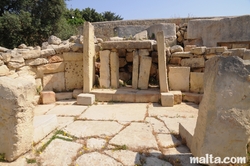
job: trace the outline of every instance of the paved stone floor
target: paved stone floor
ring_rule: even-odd
[[[188,122],[192,123],[196,120],[198,113],[198,105],[191,103],[182,103],[173,107],[162,107],[157,103],[96,103],[91,106],[80,106],[75,104],[75,101],[62,101],[55,104],[47,105],[38,105],[35,110],[35,115],[54,114],[58,115],[58,121],[59,125],[57,131],[52,132],[38,144],[34,146],[32,150],[15,161],[11,163],[0,163],[1,166],[9,165],[14,166],[31,165],[62,166],[70,165],[73,166],[117,166],[121,165],[132,166],[138,165],[149,166],[170,166],[172,165],[177,166],[181,165],[186,166],[190,165],[189,160],[191,154],[184,141],[180,137],[178,133],[178,127],[180,122]]]

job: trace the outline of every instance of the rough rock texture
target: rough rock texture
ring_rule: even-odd
[[[15,160],[17,157],[31,149],[32,145],[33,137],[33,109],[34,109],[33,105],[34,97],[36,93],[35,83],[35,79],[32,77],[19,77],[15,79],[7,77],[0,77],[0,138],[0,153],[4,153],[6,160],[11,161]]]
[[[223,18],[203,19],[198,19],[190,20],[188,23],[188,34],[187,38],[190,39],[202,39],[204,47],[205,46],[210,46],[208,47],[217,46],[217,42],[226,42],[245,41],[249,41],[250,39],[249,30],[248,30],[250,25],[249,18],[250,20],[250,15],[244,15],[246,16],[232,17]],[[211,35],[211,34],[215,34],[216,35]]]
[[[205,154],[211,154],[215,156],[223,158],[226,157],[247,157],[247,146],[249,146],[250,140],[250,109],[249,105],[250,101],[250,83],[249,79],[250,71],[250,65],[241,59],[235,56],[229,57],[224,57],[218,56],[207,61],[204,76],[204,95],[200,105],[197,122],[191,148],[191,151],[194,156],[205,156]]]

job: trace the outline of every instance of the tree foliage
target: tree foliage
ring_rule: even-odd
[[[105,21],[122,20],[121,16],[115,14],[109,11],[101,13],[96,12],[96,9],[86,8],[82,10],[76,9],[67,9],[66,6],[65,0],[0,0],[0,46],[11,48],[16,47],[22,43],[34,46],[39,45],[43,42],[47,40],[50,35],[55,35],[62,39],[67,39],[76,32],[77,27],[85,22],[83,21],[96,22]]]

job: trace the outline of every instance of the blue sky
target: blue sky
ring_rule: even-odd
[[[74,8],[83,9],[89,7],[94,9],[100,13],[106,11],[110,11],[115,13],[119,15],[125,19],[123,20],[144,19],[171,18],[191,17],[224,16],[233,16],[246,15],[250,14],[250,0],[197,0],[71,0],[66,2],[68,8]]]

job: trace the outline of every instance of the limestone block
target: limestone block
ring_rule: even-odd
[[[27,59],[31,59],[38,58],[41,56],[41,50],[40,49],[36,50],[30,50],[26,49],[26,50],[20,52],[25,60]]]
[[[186,58],[192,58],[194,55],[189,52],[176,52],[170,55],[173,57],[177,57]]]
[[[181,64],[181,66],[191,67],[192,68],[205,67],[205,61],[203,57],[201,58],[196,58],[186,59],[182,59]]]
[[[206,47],[196,47],[190,50],[192,51],[190,51],[192,54],[201,55],[205,53],[206,51]]]
[[[55,95],[56,101],[65,100],[74,98],[73,97],[73,92],[62,92],[58,93],[55,93]]]
[[[62,40],[61,42],[61,39],[53,35],[51,35],[48,40],[49,45],[50,44],[54,44],[57,45],[61,44]]]
[[[4,65],[4,62],[2,60],[0,60],[0,66]],[[1,58],[0,58],[1,59]]]
[[[0,154],[4,153],[6,161],[12,161],[16,159],[21,155],[28,151],[32,148],[33,138],[33,123],[34,99],[36,92],[35,83],[35,79],[32,77],[19,77],[15,78],[5,77],[0,77],[0,138]]]
[[[190,75],[190,92],[201,93],[203,93],[204,89],[203,88],[203,79],[204,73],[196,72],[191,72]]]
[[[159,24],[156,24],[151,26],[147,29],[149,38],[153,38],[154,35],[156,38],[156,34],[161,31],[163,32],[163,34],[164,38],[168,38],[171,37],[176,36],[176,25],[173,23],[163,23]]]
[[[147,49],[151,49],[152,43],[152,42],[147,40],[139,41],[132,40],[130,41],[106,41],[101,44],[102,48],[105,49],[145,49],[143,48]]]
[[[111,87],[114,88],[118,88],[119,86],[119,59],[120,59],[117,54],[116,52],[111,52],[110,55],[110,64],[111,80]]]
[[[139,49],[139,56],[148,56],[149,54],[149,50],[147,49]]]
[[[250,109],[249,105],[250,99],[250,91],[248,79],[250,72],[249,65],[245,65],[243,60],[238,57],[233,56],[227,57],[218,56],[207,61],[204,76],[204,95],[199,107],[199,112],[196,126],[192,142],[191,151],[195,157],[203,157],[207,154],[211,154],[214,156],[222,158],[229,157],[248,157],[249,149],[248,147],[250,143],[250,128],[249,117]]]
[[[6,63],[10,61],[11,57],[11,53],[9,52],[5,53],[3,53],[1,54],[2,60],[5,64]]]
[[[175,45],[171,47],[170,50],[171,53],[179,52],[183,52],[183,47],[179,45]]]
[[[198,104],[201,102],[203,95],[204,94],[200,94],[194,93],[185,92],[183,93],[182,94],[182,100],[185,102],[192,102]]]
[[[216,53],[222,53],[227,50],[227,47],[226,46],[223,46],[219,47],[215,47],[215,49]]]
[[[51,49],[47,49],[41,50],[41,57],[44,57],[45,58],[49,56],[55,55],[56,53],[54,49],[50,48]]]
[[[48,104],[55,103],[56,99],[55,94],[55,92],[51,91],[43,91],[40,93],[41,99],[42,104]]]
[[[170,91],[170,94],[171,92],[174,96],[174,105],[179,104],[182,102],[182,92],[180,91]]]
[[[167,92],[169,91],[167,77],[167,69],[166,64],[167,66],[166,48],[164,40],[164,35],[163,31],[159,31],[161,32],[157,32],[156,38],[157,36],[157,41],[158,59],[158,68],[160,72],[159,73],[160,90],[162,92]]]
[[[0,52],[6,52],[10,49],[8,49],[4,47],[0,47]]]
[[[91,90],[94,84],[95,80],[95,53],[96,55],[95,48],[95,41],[94,30],[94,26],[89,22],[85,22],[84,25],[84,30],[83,34],[84,38],[84,43],[83,56],[84,54],[83,63],[83,92],[89,93]]]
[[[190,71],[190,67],[169,67],[169,85],[171,90],[172,90],[189,91],[189,79]]]
[[[139,56],[138,51],[134,50],[136,51],[133,51],[133,64],[132,79],[132,88],[137,89],[138,85],[139,71]]]
[[[188,39],[197,39],[201,38],[203,42],[203,45],[210,47],[214,47],[217,46],[217,41],[224,42],[246,41],[250,41],[250,37],[248,29],[249,29],[250,23],[249,21],[250,17],[249,15],[244,15],[246,16],[232,17],[217,18],[207,19],[198,19],[190,20],[188,23],[188,27],[187,31],[188,35]],[[236,25],[241,25],[239,26],[234,26]]]
[[[54,63],[61,62],[65,59],[63,59],[63,55],[62,54],[58,54],[57,55],[49,56],[48,58],[48,62],[50,63]]]
[[[134,38],[137,40],[143,40],[148,39],[148,32],[145,30],[141,32],[134,35]]]
[[[128,52],[126,55],[126,61],[129,62],[133,62],[133,52]]]
[[[65,85],[66,91],[70,91],[74,89],[79,88],[79,89],[83,87],[83,62],[81,61],[66,61],[65,64]]]
[[[31,59],[25,61],[27,62],[24,62],[30,66],[36,66],[46,64],[48,63],[48,60],[44,58],[37,58],[35,59]]]
[[[22,67],[26,65],[25,64],[23,61],[22,63],[16,62],[10,62],[7,64],[8,68],[13,69],[17,69]]]
[[[69,52],[65,52],[64,51],[63,56],[64,61],[82,61],[83,59],[83,53],[79,53]]]
[[[172,64],[179,65],[180,67],[181,63],[182,58],[178,57],[172,57],[169,62],[169,64]]]
[[[236,48],[234,49],[230,49],[229,51],[231,52],[231,56],[237,56],[241,58],[243,58],[244,54],[246,50],[246,48]]]
[[[108,50],[103,50],[105,51],[100,51],[100,87],[109,88],[110,86],[110,61],[109,63],[110,57],[110,51]]]
[[[72,96],[73,94],[73,98],[75,98],[76,99],[79,94],[83,93],[83,90],[81,89],[74,89],[73,92]]]
[[[77,104],[80,105],[92,105],[95,101],[95,95],[94,94],[90,94],[82,93],[83,94],[79,94],[77,97]]]
[[[60,54],[64,52],[69,52],[70,50],[69,43],[67,44],[53,45],[50,46],[55,50],[55,52],[58,54]]]
[[[174,103],[174,95],[170,92],[164,92],[166,93],[161,93],[161,103],[163,107],[173,107]]]
[[[184,50],[186,52],[190,52],[192,49],[198,47],[195,45],[185,45]]]
[[[244,53],[243,59],[246,60],[250,60],[250,50],[246,50]]]
[[[43,86],[44,90],[55,91],[60,92],[65,90],[65,79],[64,72],[59,72],[61,73],[48,74],[44,75],[43,80]]]
[[[148,89],[149,78],[150,74],[150,70],[152,62],[152,58],[151,57],[143,56],[142,56],[140,60],[140,68],[139,75],[138,84],[138,88],[143,89]]]
[[[58,63],[54,63],[38,66],[37,67],[37,71],[40,73],[47,74],[54,73],[63,72],[65,69],[65,64],[64,62],[60,62]]]
[[[69,47],[71,48],[73,52],[83,52],[83,44],[75,43]]]
[[[57,116],[53,114],[49,115],[44,115],[34,116],[33,122],[34,130],[33,141],[34,143],[38,143],[40,141],[50,133],[57,128],[58,124],[57,120]]]
[[[0,76],[5,76],[9,74],[9,70],[7,66],[6,65],[2,65],[1,67],[0,65]]]

